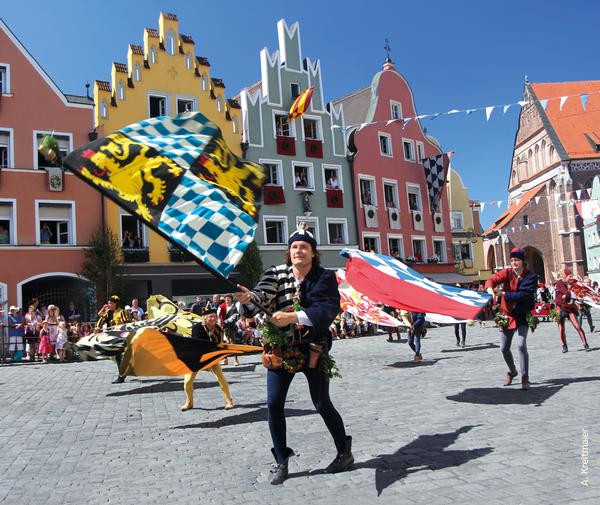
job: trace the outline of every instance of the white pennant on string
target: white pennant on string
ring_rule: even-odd
[[[588,94],[580,94],[580,98],[583,110],[586,111],[586,107],[588,99]]]
[[[406,127],[411,120],[414,118],[410,117],[407,117],[409,118],[404,118],[403,127],[403,129],[406,128]]]
[[[498,208],[500,208],[502,203],[502,200],[501,200],[497,202]]]
[[[361,123],[358,128],[357,131],[357,132],[359,131],[368,125],[370,123]]]
[[[546,110],[548,101],[548,99],[542,99],[544,100],[540,100],[539,102],[543,109]]]
[[[517,199],[514,200],[515,207],[516,206],[518,206],[520,201],[521,200],[517,198]]]
[[[581,196],[581,190],[577,190],[575,191],[577,198],[577,200],[579,200]]]
[[[592,188],[586,188],[586,192],[587,191],[589,197],[591,197],[592,193]]]
[[[566,102],[568,98],[568,96],[562,96],[560,99],[559,110],[562,111],[563,107]]]
[[[452,115],[450,114],[455,114],[460,112],[462,111],[457,109],[453,109],[449,111],[445,114]]]
[[[480,206],[481,213],[483,213],[486,202],[482,202],[481,201]]]
[[[541,198],[540,196],[536,196],[534,199],[534,200],[537,206],[538,203],[539,205],[540,198]]]
[[[532,226],[532,227],[534,231],[536,227],[536,223],[533,223]]]
[[[526,106],[524,105],[531,103],[528,101],[520,101],[516,102],[522,107]]]
[[[503,106],[503,114],[507,114],[506,113],[511,106],[512,105],[514,104],[508,104]]]
[[[467,115],[469,115],[476,111],[478,109],[468,109],[464,111]]]
[[[493,110],[494,110],[494,106],[489,106],[485,108],[486,120],[487,121],[489,121],[491,115]]]

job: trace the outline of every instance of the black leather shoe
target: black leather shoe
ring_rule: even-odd
[[[332,462],[325,470],[329,473],[338,473],[346,470],[352,466],[354,462],[354,458],[351,451],[352,440],[352,436],[347,436],[346,439],[344,451],[340,453],[338,453],[336,457]]]
[[[288,454],[286,458],[280,463],[276,463],[272,465],[272,469],[270,470],[270,474],[269,480],[271,485],[281,485],[288,477],[288,468],[289,458],[294,455],[294,451],[287,447]],[[272,447],[271,452],[276,459],[275,451]]]
[[[562,353],[566,353],[568,352],[568,348],[566,344],[565,343],[562,347]]]
[[[121,376],[119,376],[111,382],[113,383],[111,384],[119,384],[124,382],[125,381],[125,377]]]

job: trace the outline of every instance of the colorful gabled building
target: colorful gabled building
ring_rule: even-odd
[[[346,123],[353,126],[349,129],[348,144],[353,173],[352,180],[356,195],[355,205],[360,248],[398,257],[413,263],[414,268],[441,282],[466,282],[466,277],[456,274],[452,245],[446,184],[442,190],[439,207],[436,211],[430,204],[423,160],[444,153],[435,139],[424,132],[419,120],[401,121],[405,117],[414,118],[417,114],[412,92],[407,81],[396,69],[389,57],[381,70],[373,77],[371,85],[340,99],[334,101],[334,106],[342,106]]]
[[[496,270],[508,265],[510,248],[517,246],[525,247],[529,267],[543,280],[552,281],[554,275],[568,266],[576,275],[584,275],[587,270],[582,218],[577,213],[575,202],[590,199],[593,178],[600,173],[600,80],[550,83],[525,83],[524,94],[513,150],[513,158],[508,180],[509,208],[485,231],[487,263]]]
[[[66,314],[69,301],[75,301],[84,318],[89,317],[91,308],[85,302],[89,289],[86,281],[80,277],[85,249],[95,228],[100,224],[101,199],[98,193],[55,164],[49,163],[37,150],[45,135],[53,131],[63,155],[88,142],[93,128],[93,103],[90,97],[64,94],[4,22],[0,18],[0,307],[6,316],[7,304],[23,307],[25,311],[34,297],[44,304],[55,304]]]
[[[261,81],[241,91],[240,98],[242,110],[245,157],[265,166],[269,179],[265,187],[256,240],[265,265],[281,263],[288,237],[303,221],[315,235],[320,250],[322,266],[331,268],[342,267],[346,261],[338,255],[342,247],[358,247],[354,209],[352,179],[346,157],[343,129],[344,123],[342,107],[325,103],[320,62],[302,57],[299,23],[288,26],[283,19],[277,23],[279,50],[271,54],[266,47],[260,53]],[[302,116],[288,120],[288,113],[296,98],[310,87],[314,88],[310,106]]]
[[[241,112],[239,104],[234,100],[226,98],[224,80],[212,76],[210,63],[206,57],[196,55],[196,46],[193,38],[179,32],[179,22],[176,15],[162,12],[159,17],[159,29],[145,28],[143,35],[143,45],[129,44],[126,63],[112,62],[110,81],[97,80],[94,85],[95,121],[98,134],[107,134],[145,118],[165,115],[173,116],[186,111],[200,111],[219,127],[228,146],[237,155],[241,155]],[[122,240],[126,235],[135,239],[123,249],[129,293],[143,299],[154,292],[170,297],[186,298],[196,294],[207,294],[226,291],[228,288],[179,250],[171,247],[168,242],[112,202],[105,200],[106,223]]]

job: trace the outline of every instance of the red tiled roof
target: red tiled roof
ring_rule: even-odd
[[[169,20],[176,21],[178,20],[177,15],[172,13],[162,12],[162,14],[164,18]]]
[[[251,95],[255,94],[257,92],[261,91],[262,87],[262,80],[261,80],[256,83],[248,87],[248,93]]]
[[[196,59],[198,64],[202,66],[206,66],[210,67],[210,64],[208,58],[206,57],[201,56],[197,56]]]
[[[111,92],[112,91],[110,82],[98,80],[95,81],[98,86],[99,90]]]
[[[600,81],[585,81],[550,83],[532,83],[531,86],[538,100],[549,99],[545,113],[556,133],[569,158],[575,159],[582,158],[599,158],[600,154],[592,145],[586,134],[596,143],[600,143]],[[589,94],[585,112],[583,109],[579,94]],[[561,111],[559,98],[563,96],[569,96]]]
[[[498,231],[505,226],[524,208],[526,204],[540,192],[544,187],[544,185],[540,185],[531,189],[515,200],[518,200],[518,204],[512,203],[509,208],[496,219],[496,220],[484,233],[485,236],[494,232],[494,231]]]
[[[145,29],[149,36],[152,37],[159,38],[159,34],[158,30],[151,28],[147,28]]]
[[[113,62],[113,66],[114,65],[117,72],[127,73],[127,65],[123,63]]]
[[[192,37],[188,35],[180,34],[180,37],[183,43],[194,44],[194,41]]]
[[[142,55],[142,57],[144,53],[143,51],[143,47],[139,45],[130,44],[131,49],[133,54]]]

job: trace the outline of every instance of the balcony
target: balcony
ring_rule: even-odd
[[[149,262],[149,248],[122,248],[123,257],[124,263],[142,263]]]
[[[191,253],[182,251],[182,250],[172,247],[174,248],[169,248],[169,257],[171,262],[188,262],[195,261],[194,257]]]

